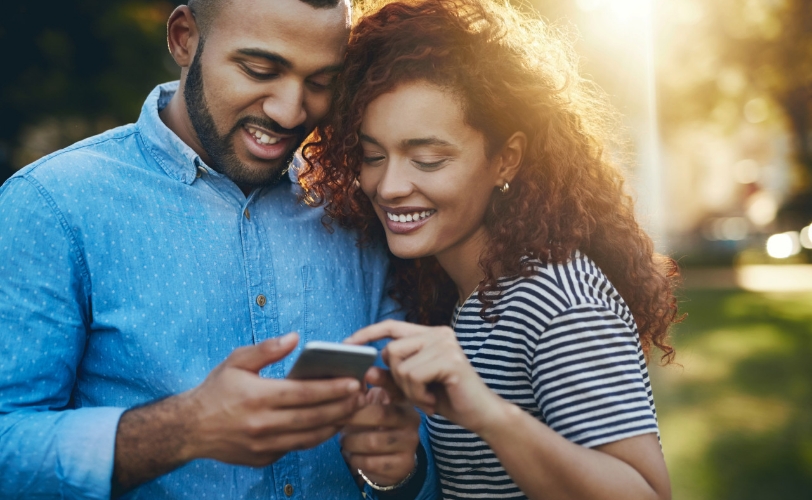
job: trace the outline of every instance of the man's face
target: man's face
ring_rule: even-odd
[[[223,5],[200,44],[186,76],[184,94],[190,119],[202,147],[209,157],[209,166],[226,175],[242,187],[251,188],[275,183],[286,169],[296,149],[329,109],[332,92],[332,83],[341,63],[349,31],[349,14],[344,1],[334,8],[316,9],[298,0],[233,0]]]

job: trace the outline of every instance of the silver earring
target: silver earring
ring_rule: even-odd
[[[499,190],[502,194],[506,194],[509,190],[510,187],[508,182],[506,181],[503,186],[499,188]]]

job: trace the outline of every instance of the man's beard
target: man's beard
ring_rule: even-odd
[[[205,41],[201,39],[197,52],[188,71],[184,87],[184,95],[187,111],[192,125],[204,150],[209,155],[210,167],[226,176],[239,186],[253,188],[276,184],[286,172],[297,148],[292,148],[289,154],[281,160],[274,169],[268,162],[268,169],[252,170],[239,159],[234,150],[234,137],[247,123],[284,135],[295,135],[297,147],[303,142],[305,135],[305,126],[299,126],[293,129],[285,129],[269,118],[248,116],[241,118],[225,136],[219,134],[205,99],[201,60]]]

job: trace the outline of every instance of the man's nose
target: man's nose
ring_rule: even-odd
[[[274,93],[266,98],[263,103],[263,112],[282,127],[288,129],[292,129],[304,124],[307,115],[304,104],[304,86],[302,82],[290,81],[285,82],[281,82]]]

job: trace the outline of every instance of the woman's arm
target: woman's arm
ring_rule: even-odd
[[[656,435],[652,433],[628,438],[591,449],[570,442],[526,412],[493,394],[501,401],[493,413],[495,417],[478,429],[468,429],[479,435],[492,449],[509,475],[530,499],[642,499],[663,500],[671,498],[669,477]]]
[[[398,322],[386,321],[361,330],[347,340],[352,343],[364,343],[387,337],[393,339],[383,352],[384,359],[392,370],[393,376],[407,396],[428,414],[439,413],[452,422],[478,434],[491,447],[510,476],[528,497],[542,499],[670,499],[670,485],[667,471],[656,435],[652,433],[620,440],[591,449],[572,443],[518,407],[506,401],[489,389],[469,363],[452,330],[446,327],[427,327]]]

